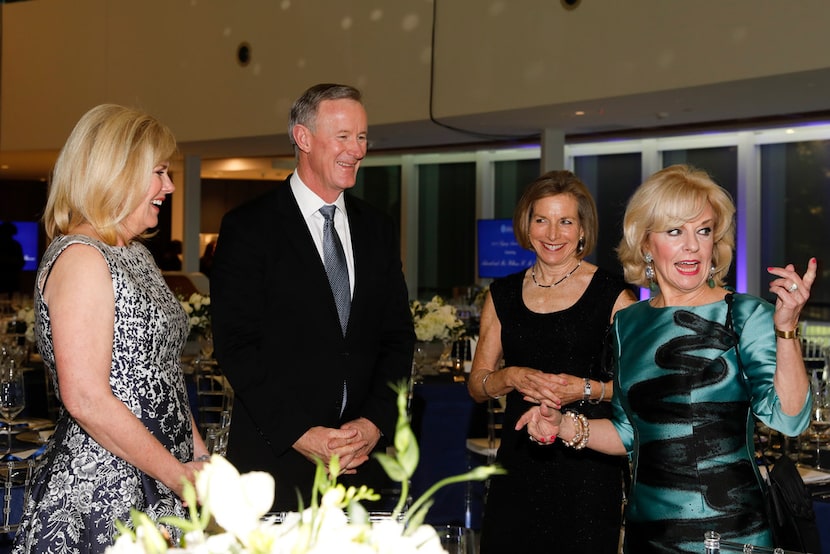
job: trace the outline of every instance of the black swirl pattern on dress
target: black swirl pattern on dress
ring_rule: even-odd
[[[726,465],[713,463],[708,470],[706,461],[726,456],[746,447],[745,431],[749,401],[695,402],[690,399],[696,389],[716,386],[731,375],[726,361],[721,354],[736,346],[738,338],[734,331],[721,323],[707,320],[687,310],[677,310],[673,316],[674,323],[692,333],[672,338],[658,348],[654,357],[656,365],[667,372],[662,376],[635,384],[629,390],[629,400],[632,410],[644,420],[657,425],[690,426],[692,433],[641,443],[638,461],[638,484],[679,491],[702,492],[705,502],[722,515],[707,519],[711,528],[719,530],[724,538],[733,533],[756,532],[762,528],[760,518],[747,517],[749,512],[760,513],[761,507],[757,502],[757,485],[753,468],[746,460]],[[684,542],[703,540],[699,535],[702,520],[664,519],[656,522],[631,524],[629,545],[630,552],[678,552],[675,546],[655,549],[655,543],[679,545]],[[633,543],[639,538],[646,539],[644,544]]]

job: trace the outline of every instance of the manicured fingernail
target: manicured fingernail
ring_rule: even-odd
[[[556,435],[551,435],[550,440],[550,442],[554,442],[556,439],[557,438]]]
[[[542,443],[545,443],[546,441],[546,440],[544,437],[540,439],[541,444]]]

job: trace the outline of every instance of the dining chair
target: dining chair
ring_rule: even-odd
[[[216,454],[222,456],[226,456],[227,452],[230,428],[231,414],[230,410],[223,410],[220,415],[219,423],[208,423],[205,427],[205,442],[207,449],[210,454]]]
[[[495,461],[500,443],[500,437],[503,424],[503,417],[506,399],[502,397],[497,399],[491,398],[487,400],[487,436],[467,438],[466,445],[468,456],[468,468],[472,469],[479,464],[482,457],[488,465],[492,465]],[[471,528],[479,518],[473,516],[474,494],[474,484],[469,480],[466,485],[465,504],[465,525]],[[481,495],[481,506],[485,504],[489,486],[489,479],[484,483]]]
[[[19,525],[24,509],[29,497],[33,472],[38,460],[32,459],[5,461],[0,462],[0,494],[2,494],[2,514],[0,514],[0,534],[13,534]]]
[[[503,424],[503,417],[505,405],[505,399],[502,397],[498,399],[487,399],[487,437],[473,437],[467,439],[467,449],[472,453],[485,458],[487,464],[492,464],[495,460],[496,454],[500,445],[500,437]]]
[[[213,441],[214,447],[222,451],[222,455],[226,452],[233,405],[234,391],[219,367],[215,362],[207,363],[203,362],[196,365],[195,370],[195,378],[197,405],[197,424],[203,436],[208,440]]]

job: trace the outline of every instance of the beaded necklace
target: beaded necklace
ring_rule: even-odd
[[[537,280],[535,274],[535,263],[531,270],[531,276],[533,281],[538,287],[545,288],[550,288],[554,287],[558,285],[564,281],[569,277],[581,266],[582,260],[580,260],[576,266],[565,275],[561,278],[555,282],[549,285],[540,284]]]

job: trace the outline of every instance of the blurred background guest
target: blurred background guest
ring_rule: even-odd
[[[44,255],[37,274],[35,298],[37,346],[53,381],[61,406],[55,432],[33,478],[31,494],[15,543],[14,552],[103,552],[114,540],[116,520],[129,520],[131,507],[146,512],[153,518],[172,515],[185,516],[180,497],[185,479],[192,481],[201,464],[192,460],[208,454],[191,415],[179,358],[189,329],[186,316],[140,239],[158,223],[159,207],[175,189],[168,173],[168,161],[177,148],[171,131],[149,115],[117,105],[101,105],[88,111],[75,126],[56,163],[44,217],[46,232],[52,240]]]
[[[210,277],[210,273],[212,268],[214,255],[216,244],[216,240],[212,240],[206,244],[203,254],[200,258],[199,267],[199,271],[208,277]]]
[[[629,202],[624,219],[624,237],[617,250],[628,282],[657,291],[653,297],[616,314],[613,330],[616,369],[613,420],[583,420],[546,401],[526,413],[517,424],[538,440],[556,435],[574,447],[633,456],[634,480],[626,509],[625,552],[640,554],[671,552],[699,553],[705,531],[716,530],[724,540],[757,546],[771,546],[770,529],[765,519],[760,476],[754,458],[753,415],[766,425],[792,437],[806,429],[810,415],[809,381],[795,330],[816,276],[816,260],[811,259],[802,278],[792,266],[767,268],[774,277],[768,290],[777,296],[775,306],[759,298],[725,289],[723,281],[733,258],[735,208],[729,195],[704,172],[679,164],[657,172],[639,187]]]
[[[12,293],[20,292],[20,286],[21,272],[25,264],[24,252],[22,246],[14,237],[18,233],[17,228],[12,222],[4,222],[0,224],[0,298],[9,297]]]
[[[481,314],[481,331],[468,385],[472,397],[479,402],[507,394],[503,428],[497,460],[509,473],[491,480],[482,527],[481,552],[554,551],[573,553],[617,553],[619,544],[623,475],[628,468],[624,458],[587,451],[577,452],[559,444],[549,447],[550,436],[534,444],[525,433],[514,430],[515,421],[532,405],[522,397],[570,408],[593,418],[610,416],[611,376],[602,369],[603,342],[614,313],[636,300],[622,279],[584,260],[597,243],[598,224],[595,204],[584,184],[570,171],[554,171],[544,174],[526,188],[515,209],[513,223],[517,242],[537,254],[533,267],[493,282]],[[497,369],[503,357],[505,369]]]

